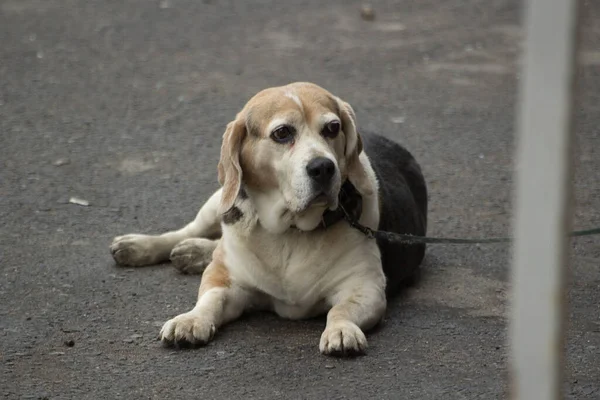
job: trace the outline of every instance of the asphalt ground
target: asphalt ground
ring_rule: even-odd
[[[361,127],[380,132],[406,145],[421,163],[430,191],[429,234],[463,238],[510,235],[514,161],[514,126],[522,33],[521,3],[513,0],[385,0],[373,2],[374,21],[361,19],[361,2],[344,0],[317,1],[133,0],[1,0],[0,11],[0,396],[10,399],[142,399],[363,398],[392,399],[503,399],[508,393],[507,314],[509,310],[509,245],[430,245],[420,282],[390,303],[384,326],[369,335],[368,355],[350,360],[324,357],[317,351],[324,320],[286,321],[269,314],[250,315],[223,328],[206,348],[182,351],[163,348],[156,338],[162,322],[192,307],[200,277],[179,275],[169,264],[141,269],[116,268],[107,249],[114,235],[132,232],[158,233],[178,227],[192,219],[200,205],[217,186],[216,168],[223,129],[252,94],[266,87],[304,79],[322,85],[354,106]],[[571,241],[565,399],[600,399],[600,237],[584,237]],[[600,3],[582,1],[583,28],[578,71],[574,191],[574,229],[600,226]],[[88,201],[88,207],[69,203],[71,196]]]

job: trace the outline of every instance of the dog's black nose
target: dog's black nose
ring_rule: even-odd
[[[322,188],[326,187],[330,184],[331,180],[335,174],[335,165],[333,161],[328,158],[324,157],[318,157],[311,160],[308,164],[306,168],[308,174],[310,178]]]

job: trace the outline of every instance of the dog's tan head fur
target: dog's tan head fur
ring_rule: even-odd
[[[372,190],[366,173],[358,157],[362,150],[362,143],[356,128],[356,118],[351,106],[317,85],[309,83],[295,83],[285,86],[265,89],[251,99],[233,121],[229,123],[223,137],[220,162],[218,167],[219,181],[223,187],[220,212],[224,213],[232,207],[243,186],[253,203],[262,226],[274,233],[282,232],[294,225],[302,230],[311,230],[317,227],[325,210],[337,208],[339,191],[344,180],[349,179],[362,194],[368,194]],[[307,171],[308,164],[317,158],[332,160],[336,171],[326,187],[318,187]]]

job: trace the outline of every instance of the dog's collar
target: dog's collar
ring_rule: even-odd
[[[338,197],[338,207],[334,210],[327,209],[322,216],[321,222],[316,229],[326,229],[344,219],[350,222],[359,220],[362,213],[362,196],[350,181],[346,179],[341,188]]]

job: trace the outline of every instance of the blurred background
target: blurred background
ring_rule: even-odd
[[[510,235],[516,102],[522,37],[522,2],[514,0],[380,0],[368,5],[359,1],[92,0],[1,0],[0,5],[0,303],[0,396],[7,398],[367,398],[503,399],[508,391],[506,338],[510,249],[509,245],[429,246],[422,282],[391,302],[383,329],[370,335],[368,356],[351,361],[319,356],[318,343],[324,320],[289,322],[267,314],[251,316],[225,327],[207,348],[181,352],[161,348],[155,339],[163,322],[193,305],[199,278],[179,275],[168,265],[133,270],[115,267],[107,248],[113,236],[129,232],[159,233],[187,223],[217,186],[216,171],[222,132],[249,98],[263,88],[301,80],[318,83],[354,106],[360,128],[379,132],[404,144],[421,163],[430,191],[429,233],[433,236],[474,237]],[[581,0],[583,26],[579,56],[575,124],[574,229],[600,226],[600,3]],[[571,241],[567,374],[565,378],[566,399],[600,398],[600,238],[588,237]]]

